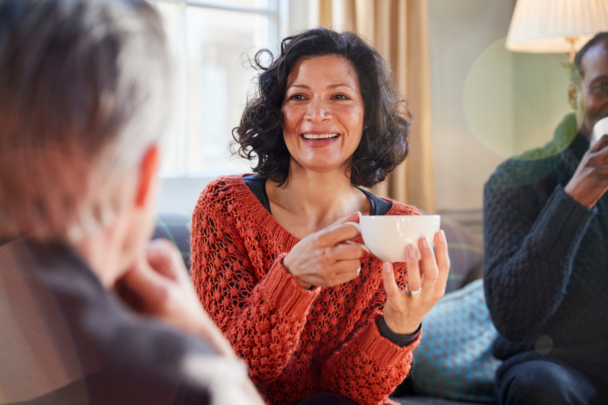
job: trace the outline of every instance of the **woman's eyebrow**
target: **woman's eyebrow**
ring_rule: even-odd
[[[343,87],[347,87],[353,90],[357,90],[352,86],[347,84],[339,83],[337,84],[333,84],[326,87],[328,88],[332,88]],[[302,84],[294,84],[290,86],[289,87],[289,88],[294,87],[301,88],[310,89],[310,87],[306,85]]]
[[[356,91],[356,89],[352,86],[348,84],[340,83],[338,84],[333,84],[328,86],[328,88],[346,87],[350,88],[351,89]]]

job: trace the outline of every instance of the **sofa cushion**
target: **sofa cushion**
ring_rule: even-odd
[[[455,291],[467,284],[483,276],[483,242],[471,234],[466,228],[454,221],[449,220],[442,217],[441,222],[441,229],[444,230],[448,244],[449,255],[451,264],[448,282],[446,286],[446,293]]]
[[[501,363],[491,355],[491,346],[498,334],[490,318],[483,291],[483,280],[477,280],[460,290],[448,294],[433,307],[423,321],[424,332],[420,345],[415,353],[411,372],[414,391],[418,394],[456,400],[475,402],[495,402],[494,379],[496,370]]]
[[[477,403],[469,402],[454,401],[437,398],[420,396],[409,396],[402,398],[397,398],[391,397],[391,399],[403,405],[477,405]]]

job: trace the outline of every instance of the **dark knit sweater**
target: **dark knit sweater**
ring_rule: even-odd
[[[493,321],[500,335],[493,347],[494,356],[505,361],[496,374],[498,379],[513,365],[547,355],[568,362],[584,364],[608,364],[608,196],[604,195],[594,207],[590,209],[581,205],[566,194],[564,188],[573,175],[584,154],[589,148],[588,140],[577,132],[575,115],[568,115],[556,130],[554,139],[544,147],[527,153],[502,164],[487,182],[484,192],[485,294]]]

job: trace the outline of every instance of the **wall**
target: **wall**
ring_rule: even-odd
[[[429,21],[431,56],[431,72],[433,107],[434,164],[437,211],[456,210],[476,210],[481,208],[483,184],[504,158],[491,150],[472,133],[466,120],[464,100],[465,81],[475,62],[488,47],[506,36],[513,9],[513,2],[505,0],[429,0]],[[491,90],[497,99],[505,101],[501,120],[512,126],[512,65],[511,56],[507,54],[503,59],[503,80],[494,82]],[[502,131],[509,135],[503,140],[505,145],[511,145],[513,129],[508,127]],[[487,116],[491,111],[479,111],[482,117]]]
[[[514,151],[518,153],[543,145],[552,138],[552,134],[559,123],[567,113],[571,112],[567,97],[567,87],[570,82],[569,77],[569,67],[563,66],[568,64],[568,57],[564,54],[541,55],[516,53],[514,57],[514,132]]]

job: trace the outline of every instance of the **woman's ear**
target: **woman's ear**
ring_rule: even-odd
[[[579,109],[579,100],[578,102],[579,94],[579,88],[574,83],[570,83],[568,86],[568,102],[574,111]]]

